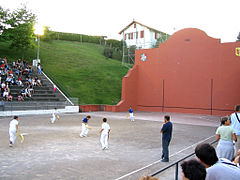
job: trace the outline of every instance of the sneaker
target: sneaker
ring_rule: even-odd
[[[9,147],[13,147],[13,144],[11,143],[10,142]]]
[[[81,138],[85,136],[79,135]]]
[[[102,150],[105,150],[106,148],[107,147],[102,147]]]
[[[167,159],[162,159],[161,162],[169,162],[169,160]]]

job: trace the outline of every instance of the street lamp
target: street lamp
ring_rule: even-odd
[[[40,41],[40,36],[43,35],[44,35],[44,27],[40,25],[36,24],[34,27],[35,30],[34,33],[35,34],[37,35],[38,46],[37,53],[37,60],[39,63],[39,55]]]

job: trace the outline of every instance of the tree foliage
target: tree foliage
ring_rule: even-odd
[[[34,33],[34,26],[36,19],[36,15],[31,12],[31,11],[27,9],[26,5],[21,5],[23,6],[19,8],[13,11],[14,12],[7,13],[6,18],[7,16],[5,23],[9,26],[8,28],[4,28],[1,36],[6,40],[11,42],[10,48],[16,48],[22,51],[22,58],[24,58],[24,51],[29,48],[33,48],[34,46],[34,38],[35,40]],[[3,16],[5,15],[3,10]]]
[[[50,27],[45,26],[44,29],[44,34],[45,35],[41,36],[41,40],[45,41],[46,42],[52,42],[55,38],[55,33],[52,31],[50,31]]]
[[[112,58],[113,56],[113,49],[109,47],[105,47],[104,50],[104,56],[107,58]]]
[[[0,5],[0,36],[2,33],[8,26],[7,22],[9,18],[8,10],[3,9]]]
[[[237,41],[240,41],[240,31],[237,37]]]

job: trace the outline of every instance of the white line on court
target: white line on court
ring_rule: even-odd
[[[149,167],[162,161],[160,160],[162,159],[158,160],[148,165],[141,168],[135,170],[116,179],[114,180],[119,180],[129,176],[140,171]],[[211,136],[194,144],[192,144],[192,145],[185,148],[169,156],[172,157],[184,151],[197,145],[203,142],[208,140],[213,137],[215,137],[215,135]]]

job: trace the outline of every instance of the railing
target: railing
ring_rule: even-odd
[[[56,84],[59,89],[69,98],[73,98],[74,97],[69,90],[68,90],[55,78],[53,74],[48,71],[44,70],[44,72],[51,80],[54,84]]]
[[[178,180],[178,167],[180,162],[194,155],[196,153],[194,152],[190,154],[175,162],[160,170],[152,174],[151,176],[155,176],[170,168],[174,166],[176,166],[175,171],[175,180]],[[216,143],[218,141],[216,140],[210,143],[211,145]]]

